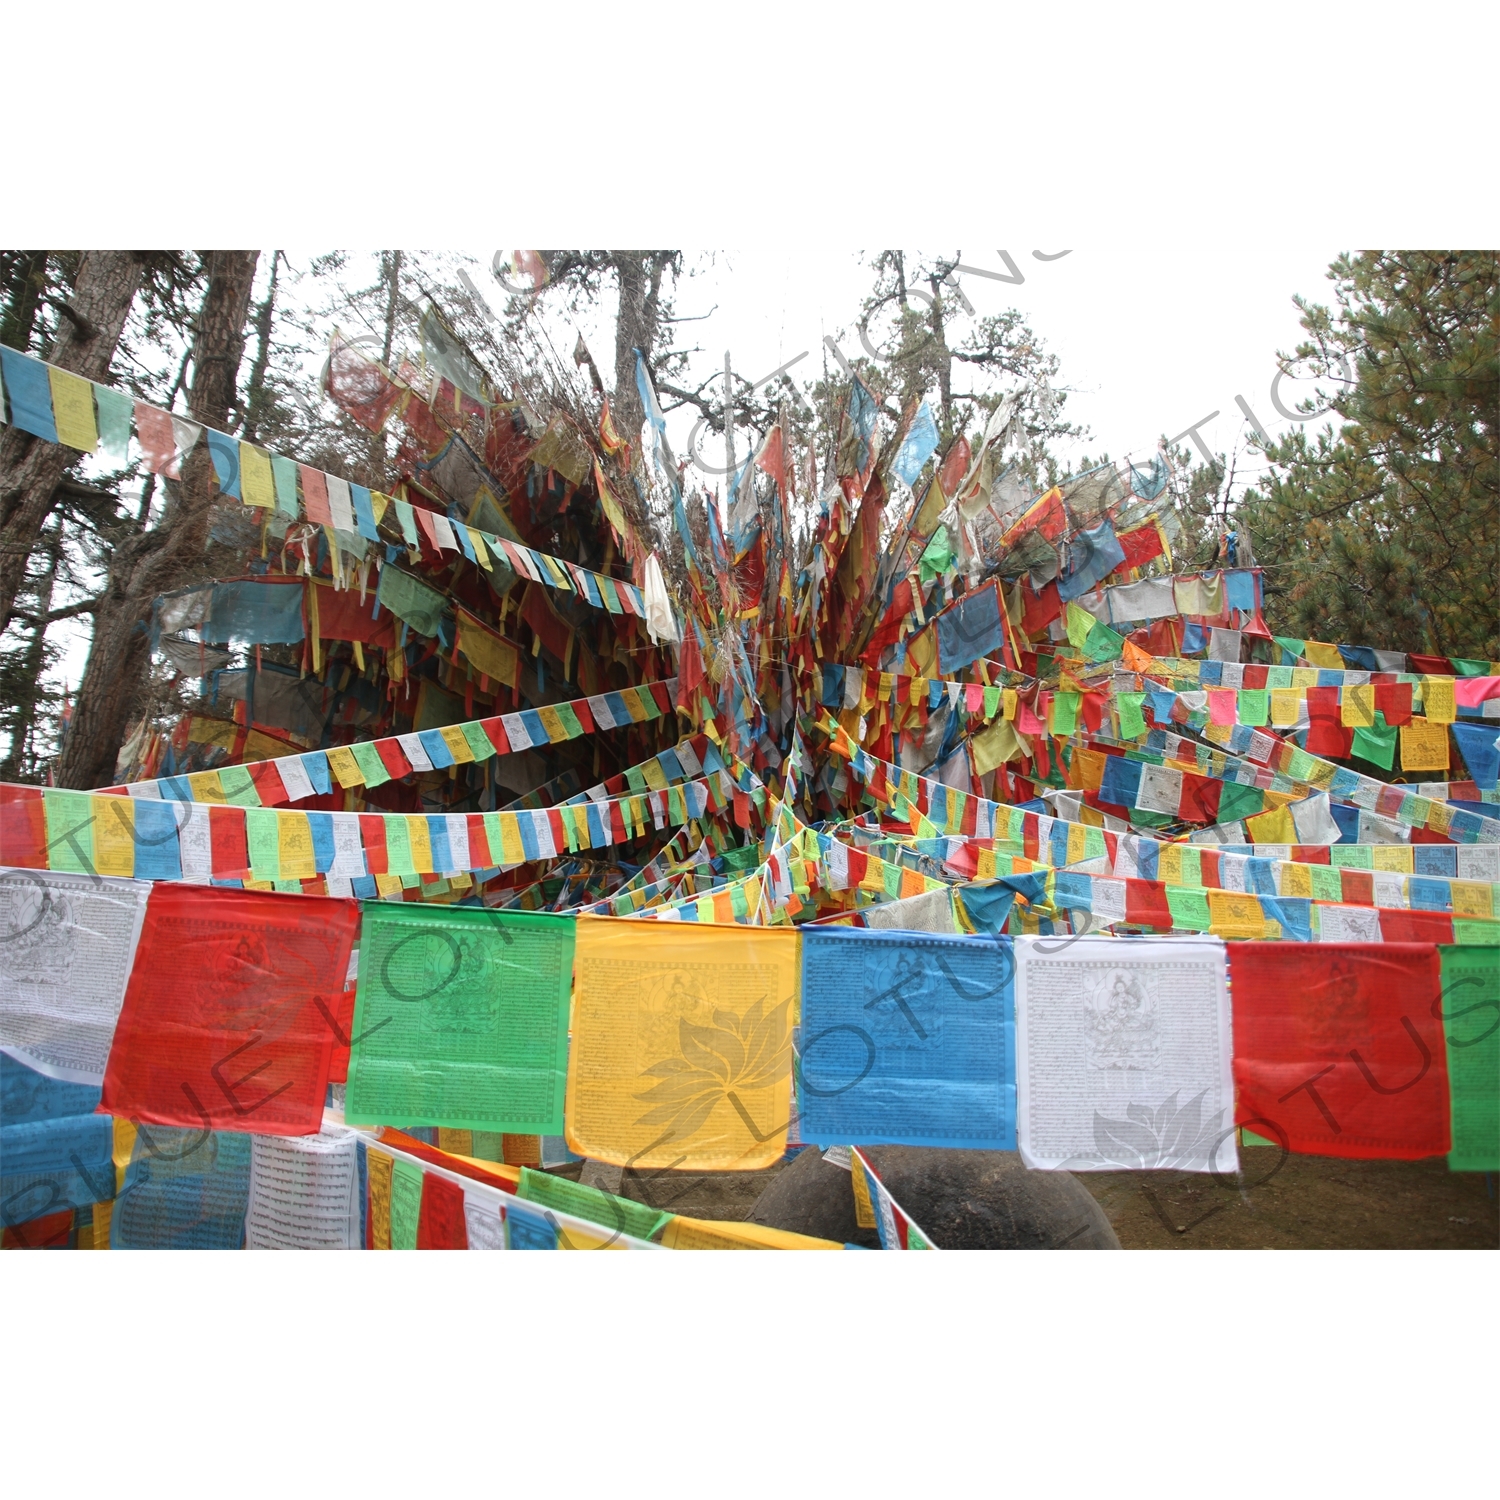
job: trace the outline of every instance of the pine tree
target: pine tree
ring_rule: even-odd
[[[1496,427],[1500,409],[1500,378],[1496,348],[1496,255],[1492,252],[1367,252],[1338,258],[1330,269],[1338,303],[1334,311],[1297,298],[1309,338],[1294,354],[1327,374],[1341,368],[1350,375],[1331,403],[1344,425],[1310,436],[1302,430],[1266,449],[1274,467],[1265,486],[1247,493],[1245,513],[1267,581],[1268,610],[1281,629],[1298,636],[1474,659],[1500,659],[1497,594],[1500,499]]]

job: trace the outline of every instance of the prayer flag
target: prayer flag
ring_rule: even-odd
[[[311,1134],[319,1129],[334,1036],[329,1017],[335,1013],[360,915],[354,901],[288,900],[274,895],[171,885],[154,886],[104,1079],[102,1107],[106,1112],[152,1123],[280,1135]]]
[[[1238,1123],[1297,1152],[1353,1158],[1411,1159],[1442,1154],[1450,1149],[1447,1053],[1440,1014],[1440,969],[1437,949],[1426,943],[1388,942],[1381,944],[1234,943],[1229,950],[1234,1002],[1234,1075],[1239,1090]]]
[[[1013,965],[1010,939],[861,931],[829,927],[802,932],[801,992],[803,1005],[797,1087],[801,1139],[825,1146],[848,1142],[1014,1150],[1015,1144]],[[948,891],[935,892],[947,906]]]
[[[370,908],[365,914],[346,1107],[350,1122],[438,1126],[495,1132],[555,1134],[561,1131],[574,930],[572,917],[466,908],[393,908]]]
[[[578,917],[573,1026],[566,1113],[569,1148],[595,1159],[640,1168],[750,1170],[773,1164],[783,1153],[789,1116],[792,1023],[799,993],[796,931],[731,925],[684,926],[587,916]]]

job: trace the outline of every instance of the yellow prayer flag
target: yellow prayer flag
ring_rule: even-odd
[[[368,1147],[367,1152],[369,1245],[373,1250],[391,1250],[391,1194],[394,1162],[392,1156]]]
[[[404,887],[401,877],[397,875],[385,874],[376,874],[374,877],[380,898],[400,897]]]
[[[791,1033],[799,990],[797,931],[737,925],[699,927],[584,916],[578,919],[574,973],[572,1037],[565,1110],[570,1149],[612,1164],[692,1170],[751,1170],[775,1164],[785,1150],[792,1062]]]
[[[1290,689],[1271,689],[1270,694],[1270,717],[1272,725],[1278,727],[1286,727],[1294,725],[1298,719],[1300,702],[1303,695],[1296,688]]]
[[[413,868],[417,874],[435,874],[429,827],[426,817],[420,814],[405,815]]]
[[[657,759],[653,757],[642,764],[640,769],[649,788],[654,791],[660,792],[665,790],[669,784],[669,780]]]
[[[993,849],[980,848],[976,853],[976,867],[975,878],[982,881],[994,879],[996,875],[996,855]]]
[[[1400,742],[1402,770],[1423,772],[1446,771],[1450,764],[1448,731],[1445,722],[1435,722],[1426,718],[1413,718],[1410,722],[1400,727]]]
[[[865,1176],[860,1164],[855,1160],[851,1172],[853,1193],[856,1211],[856,1223],[860,1228],[873,1229],[878,1228],[878,1223]]]
[[[1302,896],[1312,900],[1312,866],[1289,861],[1281,867],[1281,889],[1278,894],[1284,896]]]
[[[130,877],[134,875],[134,806],[129,796],[92,796],[90,800],[95,870],[99,875]]]
[[[536,711],[548,735],[549,741],[554,744],[561,743],[569,737],[555,706],[547,705],[539,707]]]
[[[1494,908],[1494,886],[1488,883],[1453,880],[1450,884],[1452,910],[1455,915],[1488,919],[1500,914]]]
[[[440,728],[438,732],[457,763],[464,764],[473,762],[475,758],[473,751],[462,731],[456,726],[450,725]]]
[[[1087,828],[1081,823],[1068,824],[1068,833],[1066,859],[1069,865],[1078,863],[1087,858]]]
[[[1454,678],[1442,676],[1425,676],[1421,678],[1423,714],[1428,721],[1437,724],[1448,724],[1456,721]]]
[[[1233,726],[1220,724],[1208,723],[1203,728],[1201,732],[1205,738],[1214,743],[1225,744],[1231,743]]]
[[[1245,826],[1253,843],[1295,845],[1298,840],[1292,816],[1284,805],[1245,819]]]
[[[1158,847],[1157,880],[1164,884],[1175,885],[1182,885],[1182,870],[1181,866],[1182,846],[1172,843],[1164,843]]]
[[[843,1243],[809,1236],[748,1222],[712,1221],[674,1215],[668,1222],[660,1237],[659,1243],[671,1250],[842,1250]]]
[[[465,1129],[456,1129],[445,1127],[438,1127],[438,1148],[444,1152],[470,1157],[473,1152],[473,1131]]]
[[[1372,863],[1375,870],[1412,874],[1414,870],[1414,861],[1411,845],[1404,844],[1374,845],[1372,851]]]
[[[310,821],[305,813],[287,810],[277,810],[279,865],[282,879],[314,879],[317,873],[315,852]]]
[[[1375,689],[1373,683],[1355,686],[1344,686],[1341,696],[1341,724],[1347,727],[1374,727]]]
[[[338,746],[327,749],[326,754],[329,764],[342,788],[346,789],[364,785],[364,776],[349,746]]]
[[[519,829],[519,823],[517,815],[511,812],[501,812],[497,815],[499,819],[503,861],[507,865],[518,865],[525,862],[525,852]]]
[[[642,703],[639,688],[627,688],[621,691],[620,696],[635,723],[645,722],[650,716]]]
[[[47,366],[52,398],[54,419],[59,441],[63,445],[88,453],[96,452],[99,440],[96,423],[92,383],[86,379],[55,367]]]
[[[239,445],[241,496],[245,505],[274,510],[276,503],[274,484],[269,454],[264,450],[242,440]]]
[[[476,558],[481,566],[487,571],[493,571],[488,549],[484,541],[483,534],[471,527],[466,527]]]
[[[1260,939],[1279,935],[1279,924],[1266,920],[1258,897],[1248,894],[1211,889],[1206,892],[1210,914],[1210,930],[1214,935],[1225,938]]]
[[[227,804],[228,799],[223,789],[217,769],[203,772],[190,773],[187,778],[194,802],[214,804]]]
[[[1296,667],[1291,669],[1293,689],[1301,696],[1305,696],[1306,689],[1318,686],[1318,672],[1315,668]]]
[[[1337,670],[1345,669],[1344,660],[1336,645],[1308,640],[1304,643],[1303,654],[1305,658],[1313,667]]]

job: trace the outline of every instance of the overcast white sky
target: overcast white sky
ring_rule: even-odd
[[[1059,384],[1070,392],[1065,413],[1092,434],[1070,454],[1060,449],[1060,460],[1153,449],[1159,435],[1172,437],[1217,410],[1218,416],[1199,429],[1213,452],[1230,450],[1246,425],[1234,397],[1239,394],[1273,435],[1290,426],[1268,399],[1278,350],[1290,353],[1301,335],[1293,295],[1332,301],[1326,269],[1340,248],[1204,253],[1198,250],[1077,249],[1058,260],[1037,262],[1031,249],[1053,256],[1068,246],[1010,246],[1010,256],[1025,279],[1020,286],[964,275],[962,285],[979,317],[1015,306],[1061,361]],[[805,350],[809,355],[790,372],[803,378],[821,372],[824,336],[852,330],[872,279],[868,252],[723,252],[692,258],[694,274],[680,281],[676,309],[681,316],[713,312],[706,322],[682,325],[678,342],[706,350],[694,364],[720,366],[727,349],[736,370],[756,381]],[[964,263],[998,271],[1006,269],[997,251],[963,249]],[[1289,410],[1309,387],[1283,380],[1278,394]],[[673,443],[683,455],[689,421]],[[858,350],[857,335],[843,343],[850,357]]]

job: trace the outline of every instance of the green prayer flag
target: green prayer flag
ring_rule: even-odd
[[[1275,666],[1267,668],[1266,690],[1279,689],[1289,689],[1292,685],[1292,673],[1293,669],[1289,666]]]
[[[475,908],[390,906],[365,908],[346,1107],[350,1123],[422,1124],[517,1134],[562,1134],[575,920],[570,917]]]
[[[390,1217],[391,1249],[396,1250],[415,1250],[417,1245],[423,1175],[422,1169],[415,1164],[399,1158],[394,1158],[392,1170]]]
[[[1203,885],[1201,873],[1201,850],[1195,846],[1183,845],[1179,851],[1180,884],[1187,888],[1201,889]]]
[[[1239,689],[1237,696],[1236,713],[1239,724],[1254,727],[1264,727],[1269,721],[1269,691],[1265,689]]]
[[[1455,943],[1465,946],[1500,946],[1500,922],[1492,919],[1482,919],[1453,917]]]
[[[1340,868],[1373,869],[1373,850],[1371,846],[1358,844],[1336,844],[1329,847],[1331,866]]]
[[[385,836],[387,856],[387,873],[398,876],[412,875],[416,874],[410,843],[409,829],[404,817],[394,815],[385,817]],[[377,1123],[400,1123],[394,1120],[381,1120]]]
[[[1072,735],[1076,726],[1081,694],[1060,690],[1054,697],[1049,733],[1057,736]]]
[[[97,428],[100,440],[100,457],[123,465],[127,460],[133,412],[133,399],[127,394],[113,388],[95,383],[93,387],[97,414]]]
[[[390,775],[374,745],[369,742],[359,742],[349,746],[367,787],[374,787],[390,780]]]
[[[1265,795],[1259,788],[1226,781],[1222,786],[1216,821],[1222,824],[1244,819],[1262,812],[1265,807]]]
[[[1500,999],[1500,947],[1440,945],[1442,1005],[1449,1077],[1452,1141],[1449,1157],[1449,1170],[1500,1172]]]
[[[1147,729],[1142,712],[1142,707],[1145,697],[1145,693],[1121,693],[1116,696],[1121,738],[1138,738],[1146,733]]]
[[[445,596],[395,566],[387,565],[382,569],[376,597],[382,605],[419,635],[431,637],[438,635],[438,626],[446,604]]]
[[[1378,722],[1373,726],[1355,726],[1350,754],[1369,761],[1384,770],[1389,771],[1393,769],[1398,736],[1398,728],[1385,725],[1383,713],[1377,711],[1375,717]]]
[[[1343,899],[1341,870],[1337,867],[1332,865],[1312,864],[1304,867],[1309,871],[1312,900],[1336,903],[1341,903]]]
[[[297,468],[293,461],[280,455],[271,454],[271,465],[278,512],[294,520],[299,516],[297,485]]]
[[[568,738],[576,738],[582,736],[584,732],[582,725],[572,707],[566,703],[555,704],[555,710],[566,731]]]
[[[1306,641],[1297,639],[1275,636],[1274,639],[1283,652],[1291,656],[1294,661],[1301,658],[1304,652]]]
[[[986,720],[992,720],[1000,710],[1003,696],[1002,689],[997,686],[986,686],[983,692],[983,715]]]
[[[253,877],[262,880],[277,880],[280,874],[278,814],[273,810],[261,808],[246,808],[245,818],[247,852]]]
[[[627,1234],[638,1239],[649,1240],[674,1217],[671,1213],[613,1195],[599,1189],[523,1166],[516,1196],[586,1221],[611,1233]]]
[[[1085,655],[1092,661],[1101,662],[1121,657],[1125,638],[1100,621],[1090,629],[1084,642],[1083,648]]]
[[[483,761],[496,754],[494,745],[485,732],[481,724],[477,722],[465,722],[460,728],[465,740],[474,756],[476,761]]]
[[[221,766],[218,771],[221,786],[229,803],[249,808],[259,808],[261,804],[248,768],[243,765]]]
[[[1490,663],[1486,660],[1478,660],[1454,658],[1449,658],[1458,676],[1465,677],[1485,676],[1490,674]]]
[[[1165,887],[1168,905],[1173,919],[1173,927],[1193,931],[1208,931],[1210,927],[1210,912],[1206,892],[1200,889],[1169,885]]]
[[[51,870],[95,875],[93,832],[93,817],[90,797],[85,794],[62,790],[46,789],[44,795],[48,864]]]

